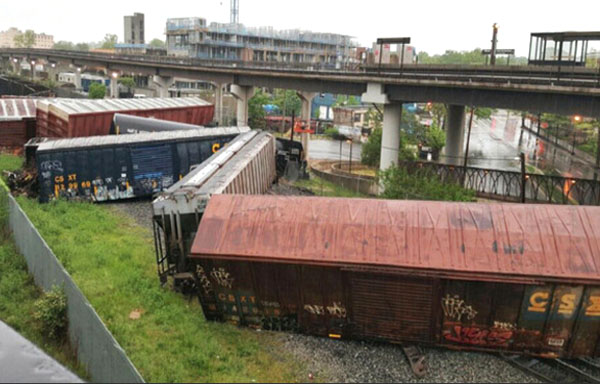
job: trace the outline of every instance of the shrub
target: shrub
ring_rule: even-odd
[[[106,95],[107,87],[103,84],[94,82],[90,85],[89,89],[88,96],[91,99],[103,99]]]
[[[42,298],[36,301],[35,306],[34,318],[39,321],[43,332],[48,338],[55,340],[59,340],[64,337],[68,326],[67,309],[67,301],[66,296],[63,290],[57,286],[53,286],[52,290],[43,294]]]
[[[367,142],[363,144],[362,148],[361,159],[362,164],[378,168],[380,164],[382,136],[382,128],[375,128],[371,133]]]
[[[474,201],[475,193],[462,187],[461,185],[454,183],[443,183],[434,172],[424,169],[415,170],[410,172],[405,167],[392,167],[387,170],[380,173],[380,179],[384,187],[384,192],[381,197],[389,199],[425,200],[448,201]]]
[[[340,138],[339,130],[337,128],[333,127],[328,127],[330,128],[325,129],[324,134],[326,136],[336,140],[339,140]]]

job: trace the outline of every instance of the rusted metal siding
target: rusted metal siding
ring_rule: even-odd
[[[20,148],[31,138],[35,136],[36,125],[35,118],[36,109],[34,100],[30,99],[0,99],[0,147]]]
[[[398,217],[385,216],[373,225],[363,217],[376,218],[378,210],[382,211],[382,200],[346,200],[341,211],[338,199],[221,195],[212,197],[201,221],[190,255],[192,262],[205,268],[207,285],[220,284],[210,272],[218,262],[220,276],[227,276],[231,283],[230,290],[253,297],[257,303],[253,326],[258,315],[261,324],[297,324],[297,328],[281,328],[322,336],[436,344],[454,349],[501,350],[551,357],[576,357],[600,355],[600,278],[590,267],[597,258],[597,238],[589,223],[598,210],[589,207],[552,211],[554,207],[498,205],[492,210],[493,220],[481,215],[475,219],[466,213],[475,214],[467,204],[443,203],[427,207],[428,221],[408,204],[413,211],[400,209],[405,202],[394,202],[382,212],[394,212]],[[478,242],[495,244],[499,248],[496,264],[483,263],[474,252],[462,252],[462,262],[449,265],[487,265],[487,270],[450,269],[443,262],[453,250],[444,248],[454,244],[447,233],[437,233],[432,223],[443,223],[442,228],[460,227],[463,235],[460,247],[477,249]],[[509,223],[528,214],[547,221],[537,225],[553,232],[553,237],[541,237],[542,229],[530,232],[517,232]],[[522,259],[533,260],[536,256],[538,261],[525,267],[538,272],[519,273],[516,269],[525,265]],[[513,265],[513,275],[498,272],[498,264]],[[436,252],[423,254],[418,248],[425,241],[435,242],[428,247]],[[549,253],[528,255],[527,248],[538,246]],[[574,240],[587,243],[587,249],[574,245]],[[221,315],[217,306],[211,316],[217,320]],[[439,213],[460,213],[441,218]],[[469,226],[479,222],[477,231]],[[582,259],[590,261],[590,265],[581,264]],[[542,264],[547,260],[555,269]],[[568,232],[567,241],[560,228]],[[402,263],[394,262],[393,253]]]
[[[63,138],[105,135],[109,134],[111,123],[115,113],[128,114],[143,117],[147,117],[201,126],[208,124],[213,120],[214,106],[202,100],[195,98],[182,98],[180,99],[131,99],[91,100],[59,99],[49,101],[42,106],[39,115],[43,121],[38,135],[42,137],[59,137]]]
[[[573,282],[600,282],[600,207],[454,203],[301,197],[222,195],[211,199],[192,251],[195,254],[258,256],[264,260],[294,261],[299,263],[354,264],[412,269],[425,273],[433,271],[455,277],[461,276],[494,281],[534,281],[541,278]],[[202,233],[219,233],[210,239]],[[243,242],[232,241],[241,235]]]

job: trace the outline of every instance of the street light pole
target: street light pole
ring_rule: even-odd
[[[490,64],[491,66],[495,66],[496,62],[497,39],[498,27],[497,23],[494,23],[493,28],[492,49],[491,47]]]

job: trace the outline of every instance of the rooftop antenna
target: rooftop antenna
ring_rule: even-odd
[[[239,0],[231,0],[231,6],[230,23],[233,24],[239,24]]]

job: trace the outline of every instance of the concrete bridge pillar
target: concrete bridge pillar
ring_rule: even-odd
[[[231,87],[231,93],[237,100],[237,127],[248,126],[249,113],[248,108],[248,102],[254,95],[254,86],[243,86],[232,84]]]
[[[306,124],[306,128],[310,129],[311,125],[312,115],[312,102],[317,93],[311,92],[296,92],[302,101],[301,118]],[[305,156],[305,160],[308,161],[309,157],[310,133],[301,133],[301,142],[303,146]]]
[[[465,119],[465,106],[457,105],[448,105],[448,110],[446,134],[446,143],[445,150],[446,162],[449,164],[453,164],[457,165],[462,163],[461,159],[464,154]]]
[[[75,83],[74,83],[76,90],[81,91],[82,89],[82,82],[81,78],[82,70],[80,67],[76,67],[74,72],[75,78]]]
[[[155,75],[153,78],[153,84],[158,94],[158,97],[163,98],[169,98],[169,87],[174,84],[174,78],[172,77],[161,76]]]
[[[221,83],[212,83],[215,87],[215,113],[214,120],[218,123],[219,127],[223,125],[223,93],[225,85]]]
[[[377,104],[383,104],[383,128],[382,145],[380,161],[380,170],[385,170],[394,165],[397,166],[400,148],[400,136],[402,112],[402,102],[391,102],[387,95],[383,84],[369,83],[367,86],[367,92],[362,95],[362,102]]]
[[[110,97],[113,98],[119,98],[119,90],[118,77],[116,76],[112,76],[110,80]]]
[[[12,67],[13,73],[17,75],[21,74],[20,73],[20,60],[15,58],[14,58],[10,60]]]

